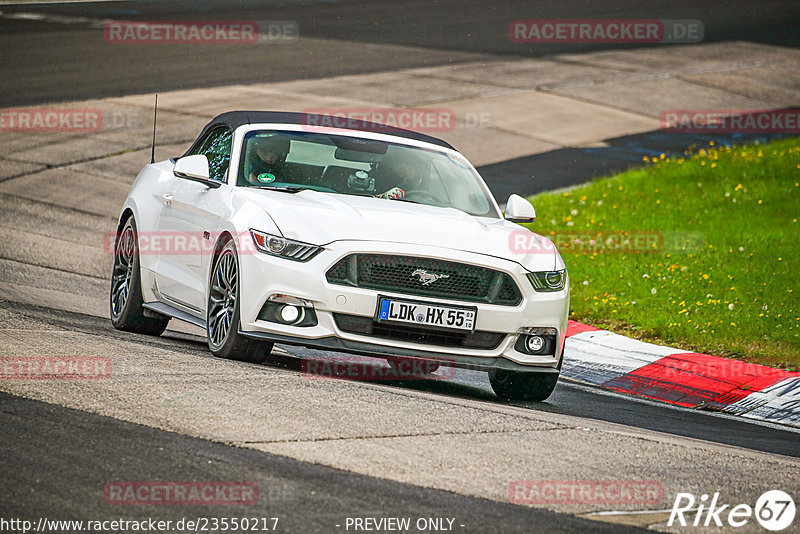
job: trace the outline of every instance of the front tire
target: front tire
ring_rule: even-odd
[[[112,325],[117,329],[130,332],[156,336],[161,335],[169,323],[170,317],[145,315],[141,286],[139,253],[136,224],[132,216],[125,221],[122,230],[118,232],[115,243],[114,256],[114,264],[112,272],[109,305]]]
[[[558,381],[559,373],[543,373],[519,372],[497,369],[489,372],[489,377],[492,388],[500,399],[504,400],[533,401],[540,402],[546,400],[552,393]]]
[[[262,363],[267,360],[273,347],[273,343],[247,338],[239,333],[240,315],[239,303],[240,289],[239,267],[235,244],[229,239],[215,257],[211,277],[207,310],[207,337],[209,348],[214,356],[252,363]]]

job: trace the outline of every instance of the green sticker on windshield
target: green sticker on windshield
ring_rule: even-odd
[[[258,174],[257,180],[263,183],[268,183],[272,182],[276,180],[276,178],[273,174],[269,173],[263,173],[259,175]]]

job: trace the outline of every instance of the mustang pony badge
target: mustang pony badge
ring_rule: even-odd
[[[413,272],[411,276],[418,276],[420,281],[424,285],[428,285],[442,278],[449,278],[451,275],[441,274],[437,274],[429,273],[425,270],[421,269],[418,269]]]

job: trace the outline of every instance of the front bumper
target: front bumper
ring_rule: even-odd
[[[526,276],[526,270],[516,262],[469,252],[432,247],[384,242],[340,241],[326,246],[324,250],[307,262],[297,262],[256,252],[240,257],[240,295],[241,333],[246,336],[278,342],[379,357],[398,356],[436,361],[443,365],[481,369],[495,368],[544,372],[558,372],[566,329],[569,299],[569,285],[559,292],[543,293],[534,291]],[[505,272],[513,278],[522,293],[522,301],[516,306],[495,305],[440,298],[410,297],[406,294],[330,284],[324,274],[343,257],[353,253],[395,254],[409,256],[435,258],[481,266]],[[502,333],[503,337],[498,345],[490,349],[432,345],[363,335],[341,330],[334,319],[334,313],[371,318],[375,316],[379,294],[386,297],[409,298],[456,306],[470,305],[477,308],[476,331]],[[318,320],[316,325],[307,327],[291,326],[259,319],[258,315],[268,298],[278,294],[303,299],[313,305]],[[517,351],[515,344],[522,329],[531,327],[547,327],[556,329],[557,334],[554,355],[532,355]]]

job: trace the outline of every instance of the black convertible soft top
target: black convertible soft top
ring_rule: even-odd
[[[250,124],[275,123],[306,125],[319,125],[334,127],[344,119],[341,117],[312,113],[266,111],[230,111],[216,116],[205,126],[198,139],[202,139],[209,130],[221,126],[226,126],[233,130],[242,125]],[[354,122],[359,130],[384,133],[398,137],[425,142],[452,149],[451,145],[440,139],[424,134],[400,128],[367,121],[355,118]]]

